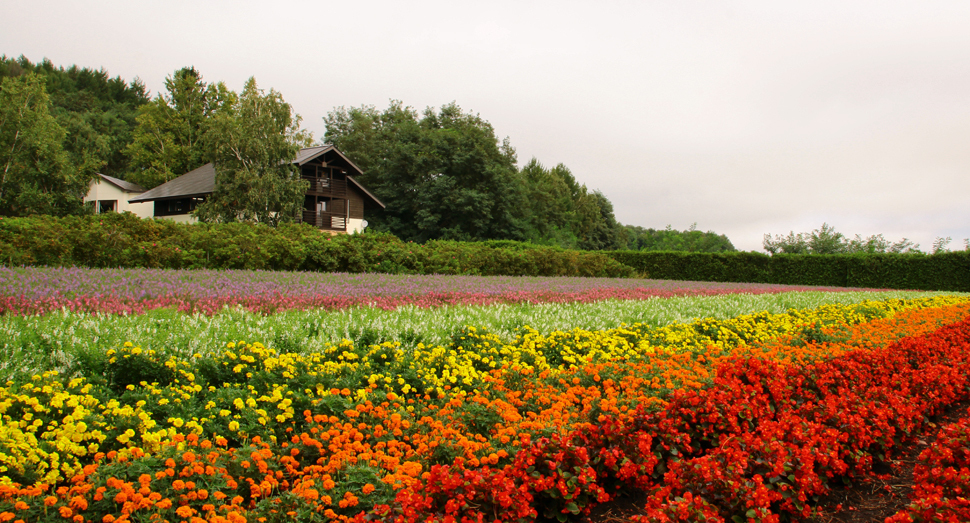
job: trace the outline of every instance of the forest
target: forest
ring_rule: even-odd
[[[35,64],[25,58],[0,57],[0,216],[52,215],[65,216],[93,212],[81,203],[91,177],[100,172],[150,189],[208,162],[217,164],[217,191],[196,213],[201,221],[226,222],[243,218],[275,224],[294,214],[301,202],[302,183],[286,162],[299,148],[315,144],[312,135],[300,127],[301,118],[277,91],[260,89],[253,77],[238,94],[221,82],[209,82],[193,67],[180,68],[165,79],[165,91],[152,95],[138,78],[129,82],[102,69],[56,66],[48,59]],[[511,240],[581,250],[668,250],[702,252],[735,251],[726,236],[694,230],[650,229],[617,223],[611,201],[601,192],[578,182],[569,168],[561,163],[550,167],[533,157],[521,167],[509,138],[499,139],[488,121],[453,102],[420,111],[393,99],[383,111],[373,106],[337,107],[324,117],[327,129],[323,141],[337,147],[365,171],[360,181],[387,206],[368,218],[372,229],[393,234],[405,241],[452,240],[468,241]],[[239,194],[275,195],[259,209],[244,208],[249,200]]]

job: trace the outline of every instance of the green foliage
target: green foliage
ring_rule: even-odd
[[[137,126],[134,130],[131,142],[125,150],[131,161],[131,172],[128,179],[150,189],[188,172],[212,160],[213,152],[207,137],[211,119],[228,109],[235,101],[236,95],[221,82],[209,85],[202,81],[202,76],[193,68],[183,68],[166,78],[165,84],[167,95],[159,94],[154,100],[141,106],[138,111]]]
[[[921,253],[892,253],[819,255],[815,254],[776,254],[771,256],[753,252],[719,253],[650,252],[620,251],[604,253],[641,274],[656,279],[719,282],[740,282],[821,286],[932,290],[970,292],[970,250],[925,255]]]
[[[547,170],[534,159],[520,171],[516,169],[516,155],[507,138],[500,142],[490,124],[477,115],[466,113],[454,103],[443,106],[438,111],[428,108],[420,115],[412,108],[395,101],[383,113],[372,106],[335,109],[325,119],[327,126],[326,139],[350,157],[365,172],[361,180],[388,207],[367,217],[375,229],[390,232],[403,239],[421,242],[433,239],[470,241],[495,239],[524,240],[537,244],[591,250],[620,248],[624,230],[616,223],[611,202],[601,193],[587,191],[562,164]]]
[[[268,93],[258,88],[254,78],[250,78],[234,103],[209,119],[207,138],[212,146],[216,172],[216,190],[196,211],[197,218],[205,222],[253,221],[273,225],[293,220],[301,208],[308,185],[291,162],[301,147],[311,144],[313,138],[299,127],[300,119],[277,91],[271,89]]]
[[[103,373],[108,387],[117,394],[122,394],[130,384],[136,386],[143,382],[169,385],[175,378],[175,371],[166,365],[154,350],[144,350],[129,343],[125,343],[120,349],[108,351],[106,364]]]
[[[627,249],[637,251],[674,251],[697,252],[736,252],[735,247],[725,235],[718,235],[712,231],[704,232],[696,230],[695,225],[684,231],[674,230],[669,224],[664,230],[646,229],[636,226],[624,226],[627,238]]]
[[[104,70],[95,70],[73,66],[66,69],[55,67],[48,59],[34,65],[23,56],[17,59],[0,56],[0,77],[17,77],[31,72],[42,76],[50,99],[50,111],[60,126],[68,132],[62,144],[70,159],[80,173],[89,178],[95,171],[122,178],[128,171],[128,159],[124,152],[131,139],[138,107],[149,101],[144,86],[137,78],[130,85],[119,77],[110,78]]]
[[[611,202],[599,191],[589,191],[585,185],[578,184],[569,169],[563,163],[547,170],[534,157],[520,172],[525,199],[524,204],[526,212],[526,238],[534,243],[589,250],[610,250],[620,248],[625,244],[626,231],[616,221]]]
[[[3,78],[0,84],[0,215],[14,216],[38,213],[56,216],[82,212],[82,200],[87,181],[72,164],[63,147],[66,132],[52,115],[43,77],[32,72],[20,76]]]
[[[882,234],[870,236],[864,239],[859,235],[855,235],[854,239],[849,239],[835,230],[833,226],[823,223],[821,227],[809,233],[797,233],[791,232],[786,236],[765,234],[763,240],[763,249],[770,254],[827,254],[886,253],[912,253],[919,252],[919,245],[905,238],[898,242],[892,243],[885,239]]]
[[[12,265],[118,267],[248,269],[361,273],[503,275],[629,277],[634,271],[603,254],[536,246],[497,247],[482,243],[439,240],[420,244],[402,241],[390,234],[377,232],[331,236],[305,224],[283,224],[276,228],[258,223],[218,223],[180,224],[166,220],[142,220],[129,213],[110,213],[94,216],[68,217],[61,219],[40,216],[0,220],[0,262]]]
[[[326,139],[352,159],[364,172],[361,182],[386,204],[386,209],[367,217],[374,228],[390,232],[403,239],[423,242],[430,239],[472,240],[522,238],[521,193],[519,177],[515,165],[515,153],[507,141],[499,142],[491,125],[477,115],[466,113],[454,103],[445,105],[438,112],[428,107],[420,117],[415,110],[393,101],[385,111],[380,112],[372,106],[346,109],[341,107],[328,114]]]

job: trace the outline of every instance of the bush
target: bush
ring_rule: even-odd
[[[0,218],[0,262],[13,266],[37,266],[134,267],[180,269],[236,269],[360,273],[494,275],[631,277],[634,270],[601,253],[564,250],[516,242],[479,242],[433,241],[423,244],[404,242],[390,234],[372,232],[350,235],[331,235],[304,224],[285,224],[277,228],[251,223],[212,224],[180,224],[165,220],[143,220],[129,213],[110,213],[92,216],[58,218],[43,216],[23,218]]]
[[[970,292],[970,251],[947,252],[930,255],[911,253],[836,254],[832,255],[808,254],[779,254],[771,256],[753,252],[727,253],[648,252],[628,251],[603,251],[602,253],[644,275],[657,279],[850,287],[929,290]]]

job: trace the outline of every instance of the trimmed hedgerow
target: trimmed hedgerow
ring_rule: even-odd
[[[970,292],[970,251],[945,252],[931,255],[919,254],[892,254],[888,253],[824,255],[810,254],[780,254],[771,256],[752,252],[726,253],[648,252],[615,251],[603,253],[615,260],[655,279],[763,283],[799,285],[930,290]]]
[[[600,253],[541,247],[506,246],[472,242],[432,241],[422,244],[404,242],[390,234],[376,233],[331,236],[305,224],[286,224],[277,228],[251,223],[214,224],[180,224],[165,220],[144,220],[127,213],[58,218],[43,216],[0,219],[0,262],[12,266],[136,267],[182,269],[246,269],[361,273],[497,275],[630,277],[636,275],[632,269]]]

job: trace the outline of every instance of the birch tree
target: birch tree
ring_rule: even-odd
[[[11,216],[35,214],[68,215],[81,212],[83,208],[82,200],[88,181],[71,164],[63,148],[65,132],[50,112],[50,102],[41,76],[34,73],[27,73],[20,76],[3,78],[0,88],[0,214]]]
[[[197,208],[196,215],[200,220],[210,222],[252,221],[274,225],[294,219],[302,207],[304,195],[308,186],[292,163],[300,148],[312,144],[312,135],[300,129],[301,119],[283,99],[280,93],[272,89],[268,92],[259,89],[254,78],[250,78],[231,108],[215,115],[211,120],[207,137],[212,147],[216,173],[216,189],[206,202]]]

